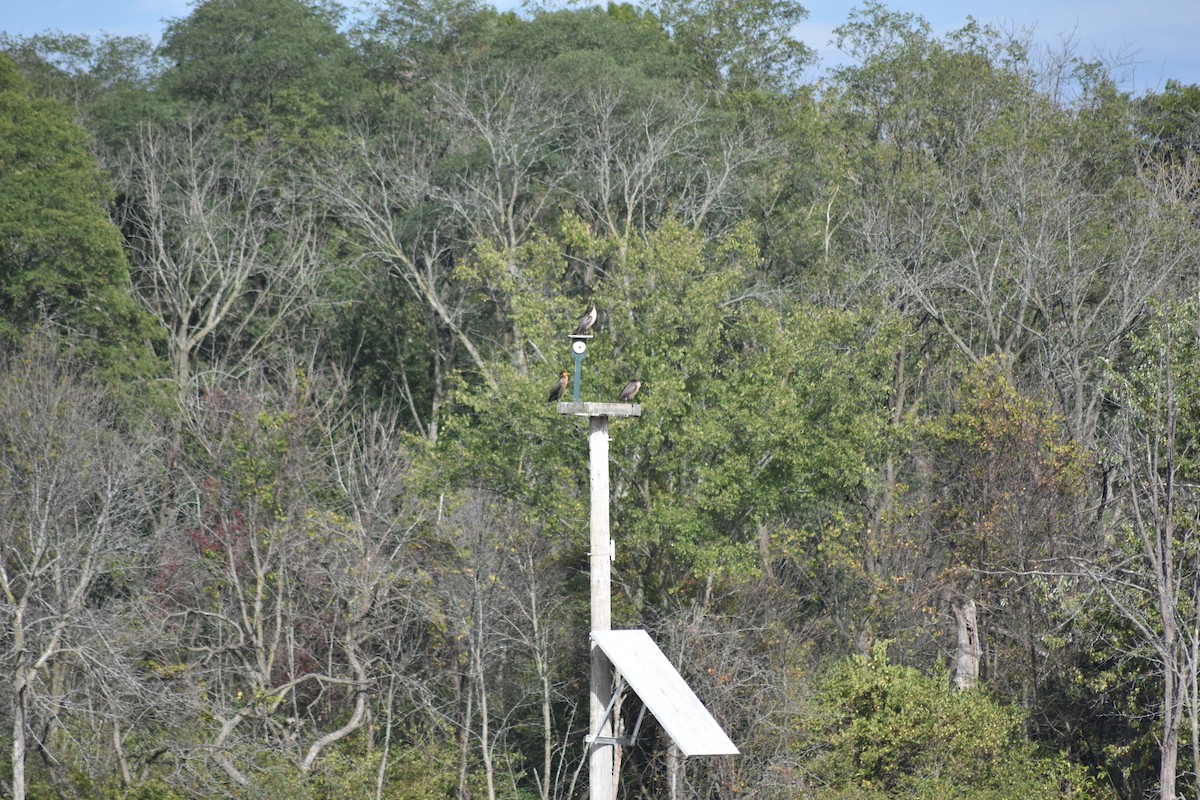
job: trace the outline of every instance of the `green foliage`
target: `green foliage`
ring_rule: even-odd
[[[1136,101],[1100,65],[1070,56],[1042,71],[1021,41],[973,20],[942,37],[922,18],[867,2],[836,33],[854,64],[800,86],[813,55],[794,33],[806,10],[792,0],[665,0],[502,13],[476,0],[381,0],[361,10],[362,24],[345,36],[346,4],[327,0],[201,0],[168,25],[159,51],[146,38],[0,35],[0,159],[0,338],[10,343],[43,326],[138,395],[155,374],[152,328],[134,301],[122,248],[145,233],[130,213],[125,244],[104,213],[112,197],[88,149],[124,154],[152,120],[199,119],[218,162],[247,143],[262,149],[269,178],[254,187],[225,167],[212,174],[221,198],[285,216],[321,190],[321,262],[333,265],[302,319],[263,345],[275,363],[312,363],[273,381],[262,363],[222,360],[269,323],[221,329],[193,349],[200,395],[182,391],[160,505],[146,518],[138,551],[162,557],[151,578],[126,565],[96,595],[130,601],[136,636],[113,621],[111,648],[129,660],[128,698],[153,685],[172,700],[121,718],[135,785],[119,787],[108,717],[77,703],[95,669],[61,660],[63,752],[31,765],[31,794],[162,799],[209,794],[297,799],[371,796],[383,757],[380,721],[396,713],[382,796],[445,798],[487,791],[478,770],[483,689],[489,691],[492,760],[501,794],[528,794],[546,737],[557,759],[576,745],[583,647],[535,663],[518,595],[541,601],[545,653],[580,621],[588,491],[586,422],[557,414],[545,395],[572,361],[565,336],[589,301],[601,312],[583,369],[583,400],[612,401],[629,378],[642,379],[641,417],[610,423],[617,621],[655,628],[694,676],[747,746],[737,764],[690,762],[684,769],[694,795],[760,790],[761,797],[1088,797],[1100,794],[1062,755],[1024,740],[1053,740],[1136,798],[1152,781],[1163,657],[1149,651],[1155,601],[1118,472],[1119,450],[1088,451],[1125,414],[1141,434],[1162,432],[1163,409],[1174,403],[1174,482],[1177,580],[1195,582],[1200,384],[1193,303],[1153,305],[1155,297],[1194,291],[1198,87],[1176,84]],[[821,685],[814,724],[799,732],[810,786],[770,784],[796,775],[782,709],[809,689],[808,665],[886,630],[906,662],[928,669],[946,652],[945,593],[978,599],[988,694],[950,695],[944,676],[891,665],[881,652],[838,666]],[[348,718],[352,698],[366,702],[365,727],[325,750],[305,775],[296,754]],[[1068,556],[1077,568],[1118,569],[1127,592],[1105,605],[1079,577],[1052,574]],[[625,794],[655,786],[660,754],[636,750],[627,762]],[[109,159],[130,178],[121,208],[134,209],[149,185],[136,164]],[[256,277],[235,302],[274,308],[277,287]],[[278,228],[261,241],[263,264],[287,260]],[[358,431],[361,412],[397,401],[404,409]],[[289,624],[251,645],[258,611]],[[212,757],[224,751],[250,779],[243,788]],[[1198,600],[1183,591],[1176,611],[1189,631]],[[386,593],[356,595],[361,580],[386,573]],[[213,745],[222,723],[247,711],[223,745]],[[533,697],[553,697],[546,734]],[[186,233],[164,224],[163,253]],[[343,666],[327,683],[302,673]],[[387,474],[358,486],[363,464]],[[366,394],[352,410],[329,397]],[[182,309],[184,327],[209,315]]]
[[[1200,148],[1200,87],[1195,84],[1185,85],[1176,80],[1168,80],[1162,92],[1148,94],[1138,101],[1139,116],[1137,122],[1138,130],[1149,140],[1155,151],[1167,157],[1182,158],[1195,154]]]
[[[1197,321],[1200,317],[1196,297],[1158,305],[1152,309],[1148,325],[1130,339],[1130,353],[1123,368],[1111,365],[1108,388],[1114,401],[1122,405],[1135,429],[1160,451],[1154,462],[1160,480],[1168,480],[1167,470],[1178,470],[1178,477],[1192,483],[1200,481],[1200,414],[1192,399],[1200,395],[1200,325]]]
[[[26,37],[11,37],[0,33],[0,50],[6,50],[17,63],[37,94],[53,98],[74,109],[97,141],[110,151],[119,151],[139,133],[139,126],[148,119],[164,118],[172,113],[172,105],[154,90],[165,65],[148,36],[128,37],[103,34],[91,37],[77,34],[45,33]]]
[[[691,79],[690,63],[683,52],[672,43],[660,21],[652,15],[626,6],[611,5],[606,9],[596,8],[538,13],[527,22],[506,26],[498,30],[489,50],[489,57],[516,66],[535,66],[550,86],[566,97],[583,87],[620,87],[621,93],[630,96],[628,103],[636,107],[657,89],[688,84]]]
[[[457,788],[457,754],[451,742],[432,742],[396,748],[389,759],[386,778],[391,794],[384,794],[397,800],[439,800],[453,795]],[[473,775],[469,785],[474,792],[482,791],[484,782],[483,775]]]
[[[5,51],[16,62],[39,95],[53,97],[69,107],[86,107],[103,100],[104,95],[129,87],[147,88],[160,69],[151,40],[147,36],[127,37],[104,34],[94,37],[78,34],[49,32],[25,37],[0,33],[0,50]]]
[[[913,439],[909,446],[929,468],[908,478],[898,498],[897,521],[922,519],[924,524],[902,523],[898,534],[909,551],[921,554],[922,575],[898,578],[899,599],[935,618],[945,595],[970,597],[984,610],[987,687],[1004,697],[1023,698],[1033,731],[1044,729],[1056,715],[1051,698],[1058,692],[1068,692],[1077,676],[1072,665],[1076,647],[1084,646],[1088,636],[1075,624],[1084,610],[1068,605],[1084,583],[1059,561],[1091,523],[1086,483],[1095,460],[1069,437],[1062,416],[1047,399],[1019,391],[1007,363],[990,357],[963,370],[944,402],[950,407],[912,424]],[[923,649],[932,633],[924,626],[890,634],[902,648]],[[948,631],[933,630],[942,648],[953,647]]]
[[[533,289],[514,294],[514,314],[541,354],[558,359],[526,377],[502,368],[501,404],[485,390],[459,392],[460,412],[448,425],[454,436],[453,460],[472,477],[519,495],[567,520],[580,519],[587,444],[580,428],[545,405],[545,394],[558,371],[571,368],[564,334],[584,304],[553,292],[554,277],[563,269],[563,252],[609,265],[591,295],[602,313],[584,363],[582,400],[613,402],[628,379],[643,380],[641,419],[616,422],[613,433],[614,525],[619,534],[618,567],[640,575],[651,598],[701,590],[706,581],[748,578],[761,566],[756,545],[761,526],[785,521],[789,526],[822,528],[819,520],[871,479],[871,453],[883,427],[883,400],[894,332],[870,316],[800,306],[784,311],[757,284],[757,250],[746,228],[739,228],[709,247],[697,233],[668,222],[642,241],[595,237],[568,218],[556,240],[546,236],[516,255]]]
[[[730,88],[736,90],[761,86],[777,91],[786,91],[797,85],[800,71],[812,61],[813,53],[808,47],[793,37],[794,28],[807,17],[807,10],[795,0],[703,0],[699,3],[680,0],[654,0],[648,4],[662,19],[681,48],[695,59],[701,80],[713,88]]]
[[[1066,437],[1062,419],[1045,401],[1018,393],[1005,366],[994,359],[986,359],[968,369],[957,389],[958,409],[951,414],[931,420],[926,428],[927,441],[937,453],[938,474],[934,477],[935,506],[946,541],[951,544],[953,566],[964,564],[987,570],[1006,562],[1016,569],[1024,569],[1073,531],[1074,501],[1082,493],[1089,460],[1080,448]]]
[[[892,11],[877,2],[869,2],[855,12],[847,23],[836,29],[838,47],[853,56],[857,64],[836,71],[834,85],[838,90],[838,104],[834,109],[866,139],[855,140],[855,150],[866,142],[881,143],[888,154],[916,156],[915,148],[925,148],[936,162],[958,149],[975,145],[977,137],[989,135],[993,129],[982,121],[992,121],[1023,112],[1023,105],[1037,100],[1023,68],[1028,58],[1020,43],[974,21],[940,40],[932,37],[930,24],[917,15]]]
[[[427,81],[441,79],[469,58],[486,53],[489,43],[499,30],[524,24],[513,12],[500,13],[476,0],[387,0],[373,6],[373,16],[355,26],[351,34],[360,59],[377,90],[385,93],[397,87],[407,91]]]
[[[104,211],[111,193],[88,150],[86,133],[73,122],[68,111],[55,100],[31,98],[30,88],[9,58],[0,54],[0,243],[0,340],[11,342],[46,320],[69,336],[80,355],[118,378],[128,380],[153,374],[157,368],[147,344],[154,334],[149,318],[133,300],[121,236]]]
[[[187,17],[171,21],[164,34],[160,54],[173,65],[162,76],[162,86],[171,97],[196,102],[229,116],[243,117],[252,124],[260,124],[271,116],[297,120],[300,125],[308,115],[326,113],[335,99],[353,92],[359,80],[347,39],[337,29],[343,10],[335,3],[324,0],[207,0],[196,5]]]
[[[1021,711],[999,703],[982,691],[951,692],[947,674],[930,677],[912,668],[889,663],[885,643],[878,643],[870,657],[855,656],[832,669],[822,684],[818,701],[823,713],[810,724],[827,744],[807,769],[821,780],[812,797],[835,798],[983,798],[990,800],[1105,796],[1079,767],[1071,765],[1064,755],[1044,749],[1024,738]]]

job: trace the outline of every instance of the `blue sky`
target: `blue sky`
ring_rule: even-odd
[[[1129,66],[1117,75],[1125,87],[1137,90],[1158,89],[1171,77],[1185,83],[1200,83],[1200,2],[1189,0],[972,0],[892,0],[886,4],[894,10],[916,13],[930,22],[938,35],[963,26],[969,13],[978,20],[1014,30],[1032,29],[1038,42],[1054,46],[1067,38],[1079,54],[1121,59]],[[0,29],[11,34],[27,35],[53,29],[71,33],[132,35],[145,34],[157,39],[163,28],[162,19],[187,16],[192,0],[0,0]],[[833,29],[847,20],[854,1],[808,0],[809,18],[799,29],[797,37],[818,51],[822,68],[841,62],[842,56],[831,43]],[[500,0],[499,7],[512,7],[517,0]]]

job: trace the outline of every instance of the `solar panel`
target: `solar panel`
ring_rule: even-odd
[[[592,631],[591,638],[601,649],[684,755],[737,755],[739,751],[645,630]]]

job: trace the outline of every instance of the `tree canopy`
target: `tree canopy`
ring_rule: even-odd
[[[474,0],[199,0],[152,38],[0,33],[0,670],[0,793],[7,797],[568,799],[582,796],[588,664],[588,425],[549,402],[552,390],[609,403],[633,380],[642,415],[610,421],[613,624],[648,631],[740,748],[738,758],[680,759],[652,714],[618,759],[622,798],[1070,798],[1171,799],[1200,792],[1200,581],[1196,506],[1200,88],[1169,80],[1160,91],[1131,92],[1102,60],[971,19],[942,35],[917,14],[872,2],[851,11],[834,35],[851,62],[830,68],[798,33],[807,9],[783,0],[531,5],[504,11]],[[590,305],[598,310],[576,388],[569,334]],[[615,706],[617,734],[630,735],[641,701],[627,691]]]
[[[134,301],[122,238],[107,212],[113,193],[88,148],[87,132],[73,121],[69,110],[53,99],[37,99],[11,59],[0,54],[0,192],[0,286],[0,334],[9,344],[45,321],[60,330],[98,365],[119,372],[128,380],[147,367],[150,321]]]

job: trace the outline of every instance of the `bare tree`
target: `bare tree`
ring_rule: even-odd
[[[467,781],[476,754],[483,771],[487,798],[496,800],[499,765],[496,756],[506,712],[503,708],[500,675],[507,658],[504,640],[492,621],[507,612],[506,574],[502,567],[503,551],[512,521],[501,504],[481,492],[470,495],[439,523],[441,575],[433,587],[438,619],[442,620],[458,666],[455,672],[455,706],[447,714],[459,730],[459,798],[469,797]]]
[[[560,729],[555,708],[569,707],[573,718],[578,698],[566,691],[567,677],[564,672],[574,663],[583,677],[583,662],[569,659],[570,641],[581,642],[581,633],[564,631],[562,623],[568,601],[558,589],[568,577],[559,566],[560,556],[554,541],[539,533],[514,537],[503,550],[507,579],[505,586],[512,600],[495,619],[502,636],[507,636],[526,660],[532,673],[522,682],[533,687],[525,691],[534,699],[520,703],[536,706],[540,740],[540,758],[534,776],[540,800],[556,800],[573,796],[573,768],[585,764],[586,749],[570,736],[570,717],[566,722],[566,730]]]
[[[664,732],[654,737],[658,725],[646,721],[643,726],[644,739],[628,753],[627,792],[636,780],[641,795],[675,798],[731,798],[751,794],[764,797],[789,797],[795,794],[794,772],[804,768],[790,741],[798,689],[793,674],[800,659],[800,639],[788,631],[788,608],[774,599],[775,588],[768,582],[745,584],[713,598],[712,604],[671,607],[646,622],[656,642],[741,751],[740,756],[684,759]],[[635,706],[625,714],[629,726]],[[711,606],[722,607],[723,613],[714,613]]]
[[[659,96],[637,106],[627,91],[619,83],[587,88],[576,101],[579,110],[576,116],[577,133],[574,157],[579,163],[578,170],[585,179],[575,191],[577,202],[594,224],[617,241],[623,241],[665,213],[670,201],[669,187],[678,179],[671,168],[693,169],[699,160],[700,126],[703,115],[703,102],[689,94],[679,98]]]
[[[871,259],[883,270],[899,304],[912,303],[938,325],[961,354],[974,363],[988,356],[1014,357],[1057,394],[1072,431],[1081,442],[1092,441],[1100,412],[1098,363],[1115,355],[1122,339],[1144,312],[1146,301],[1180,278],[1180,268],[1192,261],[1191,248],[1164,244],[1188,240],[1162,236],[1162,227],[1177,218],[1178,198],[1168,198],[1157,169],[1146,170],[1139,182],[1144,201],[1130,206],[1135,213],[1116,217],[1103,232],[1080,229],[1084,220],[1105,216],[1108,200],[1088,187],[1073,153],[1063,148],[1038,153],[1031,148],[986,156],[961,153],[966,163],[928,167],[928,191],[912,197],[898,191],[868,192],[857,220],[872,249]]]
[[[236,374],[260,358],[282,332],[317,301],[315,289],[328,268],[320,253],[323,233],[320,209],[287,174],[268,143],[241,144],[223,136],[217,125],[192,118],[173,129],[148,125],[129,151],[120,179],[127,196],[122,223],[130,245],[135,294],[166,330],[168,356],[179,392],[189,393],[202,358]]]
[[[975,363],[989,356],[1012,359],[1022,387],[1032,384],[1057,397],[1072,435],[1084,446],[1093,444],[1101,414],[1101,363],[1118,353],[1124,336],[1143,318],[1147,302],[1178,286],[1196,257],[1194,167],[1145,162],[1130,134],[1131,107],[1099,90],[1062,107],[1038,92],[1040,75],[1022,41],[987,30],[938,42],[927,39],[928,30],[895,30],[885,19],[883,29],[859,40],[866,67],[849,69],[842,99],[874,140],[853,155],[841,201],[847,204],[843,256],[875,279],[861,288],[885,295],[894,306],[929,324],[962,358]],[[920,111],[931,106],[945,111],[931,116]]]
[[[416,658],[413,652],[390,650],[386,644],[402,641],[418,616],[419,598],[403,586],[415,573],[410,547],[417,532],[428,523],[429,512],[408,486],[413,467],[394,415],[378,411],[358,415],[343,429],[330,430],[332,473],[340,501],[337,513],[352,521],[348,524],[327,524],[332,592],[344,614],[341,648],[354,676],[362,688],[356,693],[353,713],[346,723],[311,743],[301,767],[308,772],[323,749],[357,730],[365,723],[367,689],[385,677],[393,678]]]
[[[409,119],[399,119],[379,132],[364,124],[356,130],[338,157],[319,165],[312,178],[317,192],[330,207],[336,209],[370,276],[381,266],[387,278],[398,280],[419,308],[426,310],[429,320],[428,344],[432,352],[431,407],[418,410],[404,364],[400,364],[402,392],[426,439],[436,443],[443,406],[448,396],[451,374],[459,367],[456,348],[461,347],[477,371],[495,388],[496,384],[478,338],[469,329],[467,311],[470,286],[454,278],[456,247],[460,242],[459,221],[444,205],[434,171],[448,144],[438,138],[436,127]]]
[[[448,512],[436,525],[436,549],[426,547],[433,558],[428,571],[435,576],[431,590],[429,620],[435,621],[447,643],[446,660],[456,664],[442,717],[455,725],[459,734],[459,796],[469,796],[471,775],[481,772],[486,796],[495,797],[514,789],[518,777],[505,754],[525,749],[533,757],[535,782],[540,798],[567,798],[583,762],[579,739],[571,740],[569,729],[576,705],[565,689],[564,665],[575,662],[586,675],[581,645],[574,660],[563,645],[562,618],[567,606],[552,588],[560,580],[557,547],[541,527],[524,519],[521,506],[485,491],[474,490],[447,501]],[[571,709],[564,721],[555,711],[562,708]]]
[[[568,110],[545,92],[535,75],[507,70],[487,69],[478,71],[467,70],[457,81],[440,83],[437,87],[439,105],[445,110],[452,133],[451,149],[466,156],[477,150],[483,155],[475,169],[462,170],[440,191],[448,204],[461,219],[475,240],[493,242],[503,250],[513,251],[528,238],[545,210],[553,206],[559,187],[571,178],[570,164],[561,158]]]
[[[518,248],[529,240],[537,224],[546,224],[546,211],[557,207],[561,187],[572,179],[571,163],[563,155],[569,110],[545,91],[536,76],[519,71],[495,69],[468,70],[456,80],[437,84],[438,101],[449,117],[451,152],[475,162],[441,185],[439,195],[460,220],[471,247],[490,248],[500,255],[496,268],[480,268],[478,276],[509,330],[506,345],[513,367],[524,376],[529,369],[525,337],[518,314],[511,313],[513,295],[539,287],[518,267]]]
[[[92,675],[93,685],[104,686],[122,661],[96,633],[110,627],[111,601],[101,583],[109,573],[129,568],[149,512],[144,480],[148,473],[150,439],[124,428],[99,387],[91,384],[70,366],[59,362],[51,347],[0,356],[0,589],[3,650],[0,654],[0,668],[9,691],[3,694],[12,720],[11,742],[12,798],[22,800],[26,795],[26,757],[32,743],[54,762],[55,732],[70,712],[64,695],[76,670]]]
[[[225,779],[241,787],[257,783],[255,753],[282,769],[308,774],[330,748],[363,728],[380,681],[392,669],[378,657],[389,650],[407,602],[397,595],[408,566],[407,545],[422,521],[419,504],[404,485],[410,464],[393,420],[382,414],[348,415],[338,402],[321,402],[321,374],[310,366],[272,384],[211,383],[187,411],[185,480],[176,529],[164,539],[160,559],[167,574],[155,603],[164,634],[155,660],[176,666],[170,674],[186,705],[205,709],[203,726],[194,725],[174,746],[201,775],[209,758]]]
[[[716,219],[723,221],[735,217],[742,179],[750,168],[778,154],[774,146],[745,126],[728,129],[709,118],[704,98],[688,93],[673,95],[662,93],[643,98],[617,83],[586,87],[572,100],[574,135],[570,153],[577,179],[568,185],[577,205],[591,224],[621,243],[671,214],[698,231]]]
[[[1128,521],[1127,534],[1116,528],[1109,532],[1109,552],[1105,565],[1086,564],[1116,609],[1138,633],[1161,677],[1159,793],[1162,800],[1176,800],[1181,725],[1195,691],[1197,611],[1200,600],[1200,538],[1200,502],[1195,481],[1197,449],[1190,387],[1194,385],[1197,355],[1200,351],[1200,325],[1195,303],[1160,312],[1150,330],[1135,346],[1136,364],[1117,384],[1114,394],[1121,409],[1113,448],[1120,457],[1122,515],[1114,511],[1111,521]]]

